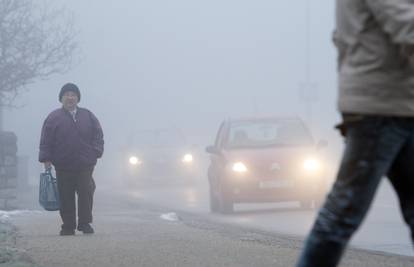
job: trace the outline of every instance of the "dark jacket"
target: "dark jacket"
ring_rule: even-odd
[[[92,168],[96,163],[98,158],[102,156],[104,149],[103,133],[99,122],[92,112],[84,108],[77,107],[76,122],[73,119],[71,114],[63,108],[55,110],[48,115],[43,125],[39,149],[39,162],[51,161],[57,170],[76,171],[84,170]]]
[[[414,0],[336,0],[336,29],[334,38],[339,54],[339,109],[343,113],[373,114],[377,115],[414,116],[414,66],[412,62],[412,51],[414,47]]]

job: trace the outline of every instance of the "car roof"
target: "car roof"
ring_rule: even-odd
[[[276,120],[298,120],[302,122],[304,121],[298,116],[275,116],[270,115],[268,116],[252,116],[246,117],[232,118],[228,118],[224,121],[227,123],[242,122],[257,121]]]
[[[150,136],[148,140],[155,140],[157,139],[152,136],[161,134],[162,135],[170,135],[175,137],[179,139],[176,139],[181,141],[179,142],[186,143],[187,139],[183,132],[182,132],[180,128],[176,127],[166,127],[164,128],[142,129],[132,131],[128,136],[128,143],[134,143],[138,140],[144,136]]]
[[[170,128],[161,128],[145,129],[139,129],[132,132],[134,133],[146,133],[163,132],[181,132],[180,128],[172,127]]]

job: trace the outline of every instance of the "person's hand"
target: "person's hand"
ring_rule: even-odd
[[[410,58],[411,57],[414,55],[414,45],[401,45],[400,50],[400,54],[404,57]]]
[[[414,66],[414,45],[402,45],[400,49],[400,55],[405,62],[406,62],[412,66]]]
[[[44,162],[44,166],[45,170],[47,170],[51,169],[52,165],[53,164],[49,161],[45,161],[47,162]]]

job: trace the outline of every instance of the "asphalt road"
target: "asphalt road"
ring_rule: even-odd
[[[160,182],[128,188],[128,193],[131,199],[136,199],[136,202],[147,202],[157,204],[173,211],[185,211],[197,214],[208,216],[215,221],[234,225],[245,226],[277,233],[295,236],[302,239],[307,234],[314,220],[317,210],[308,210],[300,209],[298,202],[263,204],[237,204],[235,213],[229,216],[215,215],[209,212],[208,186],[203,179],[196,183],[176,185],[170,181],[170,186],[165,186]],[[350,244],[354,247],[409,256],[414,256],[408,227],[403,223],[395,195],[387,180],[383,180],[372,207],[360,229],[353,238]]]
[[[57,212],[31,211],[10,217],[10,221],[18,227],[17,248],[23,251],[39,266],[86,266],[90,267],[99,266],[284,266],[293,266],[302,246],[302,236],[285,232],[280,227],[278,231],[266,228],[266,222],[261,228],[256,225],[266,216],[270,221],[273,215],[286,220],[281,225],[286,224],[288,219],[292,224],[302,225],[300,221],[303,216],[313,216],[311,211],[301,211],[294,207],[267,207],[258,211],[253,207],[239,207],[235,215],[229,216],[213,215],[207,212],[206,198],[196,191],[196,187],[174,186],[161,189],[144,187],[119,190],[113,187],[98,186],[95,203],[94,222],[96,234],[87,236],[78,232],[76,236],[58,237],[60,220]],[[347,252],[341,266],[414,266],[414,258],[356,249],[352,249]]]

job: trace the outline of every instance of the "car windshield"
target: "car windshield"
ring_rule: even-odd
[[[309,132],[301,120],[295,119],[277,119],[272,120],[257,120],[232,122],[227,137],[226,148],[248,148],[255,147],[278,146],[303,146],[312,145],[314,141]]]
[[[140,131],[134,134],[131,139],[129,143],[133,146],[148,147],[174,147],[181,146],[185,144],[185,139],[181,132],[177,130],[171,130],[165,129],[167,130],[156,130]]]

